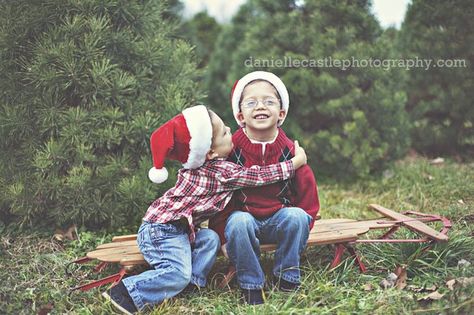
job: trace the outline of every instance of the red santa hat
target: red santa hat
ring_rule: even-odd
[[[183,163],[183,167],[187,169],[192,169],[200,167],[206,161],[206,155],[211,148],[212,136],[212,126],[210,117],[207,109],[203,104],[185,109],[181,114],[176,116],[154,131],[150,139],[151,150],[153,159],[153,168],[150,169],[148,175],[150,180],[155,183],[161,183],[167,180],[168,173],[164,165],[165,159],[177,160]]]
[[[256,71],[249,73],[235,82],[231,94],[231,98],[232,106],[234,117],[237,123],[243,128],[243,124],[239,121],[237,117],[240,111],[240,104],[239,104],[244,88],[251,82],[257,80],[263,80],[267,81],[274,86],[278,93],[282,104],[282,108],[287,114],[289,109],[289,96],[286,87],[279,77],[272,73],[263,71]],[[279,125],[283,124],[286,117],[279,122]]]

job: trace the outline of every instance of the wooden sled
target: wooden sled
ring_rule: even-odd
[[[450,220],[440,216],[426,214],[410,211],[402,214],[375,204],[370,204],[370,208],[383,215],[383,218],[359,221],[350,219],[324,219],[316,221],[308,239],[307,246],[320,245],[335,245],[335,251],[334,258],[331,264],[331,268],[338,266],[346,249],[354,259],[362,273],[367,269],[357,254],[353,245],[359,243],[375,243],[379,242],[402,243],[426,243],[443,242],[448,240],[447,232],[451,226]],[[100,273],[108,264],[119,264],[121,268],[119,272],[108,277],[72,288],[71,291],[79,290],[84,291],[107,284],[115,285],[122,279],[125,274],[129,273],[138,266],[148,266],[140,252],[136,242],[136,235],[114,236],[112,242],[100,245],[84,257],[70,263],[66,268],[66,273],[70,264],[81,264],[96,260],[99,262],[93,270]],[[405,227],[419,234],[421,238],[413,239],[391,239],[392,235],[401,227]],[[384,230],[384,234],[374,239],[358,239],[364,234],[371,230]],[[219,287],[225,287],[235,274],[235,269],[231,266]],[[441,222],[443,226],[442,230],[438,232],[424,223],[436,221]],[[261,245],[261,252],[276,250],[276,244]]]

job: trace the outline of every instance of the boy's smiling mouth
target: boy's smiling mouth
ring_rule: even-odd
[[[269,115],[265,114],[258,114],[254,116],[254,119],[260,120],[269,118]]]

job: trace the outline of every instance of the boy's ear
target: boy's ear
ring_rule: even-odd
[[[287,114],[285,110],[281,109],[279,113],[279,119],[281,120],[285,118]]]
[[[218,157],[218,153],[214,152],[211,148],[211,151],[210,149],[206,155],[206,159],[208,160],[211,160],[217,157]]]
[[[237,119],[238,119],[240,123],[245,123],[245,119],[243,113],[241,112],[240,111],[237,115]]]

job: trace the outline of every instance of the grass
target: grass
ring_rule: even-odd
[[[269,288],[266,292],[266,304],[256,307],[243,305],[239,301],[239,290],[234,282],[225,290],[217,290],[217,285],[226,269],[228,263],[219,258],[210,276],[210,287],[198,294],[172,300],[154,310],[153,314],[211,313],[220,314],[444,314],[468,314],[474,312],[474,285],[455,285],[452,292],[445,283],[449,280],[474,277],[474,164],[458,164],[449,160],[435,167],[423,158],[401,160],[382,177],[346,184],[319,184],[319,191],[322,205],[321,213],[324,218],[343,217],[357,219],[372,218],[377,216],[365,206],[370,203],[377,203],[398,211],[411,210],[440,214],[450,218],[453,225],[448,243],[436,245],[424,252],[424,244],[359,244],[356,248],[369,269],[367,273],[361,274],[349,258],[333,271],[328,269],[333,253],[333,247],[309,247],[302,256],[303,282],[301,291],[287,295]],[[0,241],[0,314],[30,314],[49,309],[52,314],[114,314],[114,309],[100,297],[101,289],[95,289],[88,292],[78,292],[68,295],[68,289],[83,281],[97,278],[96,274],[89,274],[90,269],[82,267],[76,270],[74,277],[66,277],[64,267],[69,261],[82,256],[98,244],[109,241],[113,235],[98,232],[80,231],[80,240],[61,243],[52,240],[52,232],[33,231],[27,235],[3,231]],[[383,290],[378,283],[399,265],[406,266],[408,287],[401,290],[393,288]],[[421,300],[431,292],[432,285],[444,296],[438,300]],[[262,258],[262,265],[269,275],[272,264],[272,254],[265,254]],[[471,266],[457,266],[462,259],[469,261]],[[402,232],[400,237],[412,237],[412,232]],[[118,231],[114,235],[126,234],[132,231]],[[106,274],[114,272],[114,268],[106,269]]]

